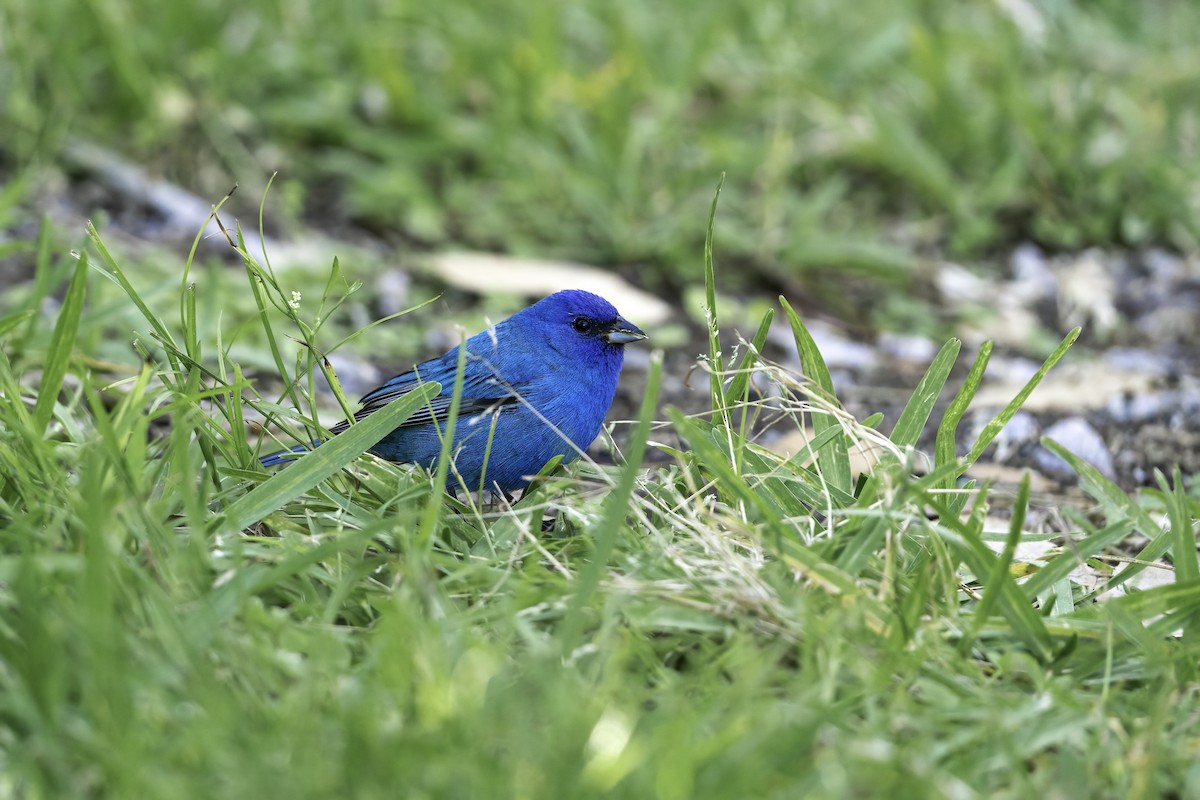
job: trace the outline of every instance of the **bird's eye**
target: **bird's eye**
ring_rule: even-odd
[[[588,333],[592,328],[592,321],[585,317],[578,317],[572,321],[572,327],[578,332],[582,334]]]

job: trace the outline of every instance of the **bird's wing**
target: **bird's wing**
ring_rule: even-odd
[[[452,399],[453,384],[456,377],[458,354],[455,350],[440,357],[419,365],[412,370],[394,377],[362,398],[361,407],[354,415],[355,420],[359,421],[395,400],[409,393],[424,383],[436,381],[442,385],[444,392],[430,399],[426,406],[427,413],[417,413],[399,426],[406,427],[427,424],[432,420],[442,421],[448,417]],[[460,418],[468,418],[482,414],[502,412],[517,407],[518,392],[504,379],[490,362],[470,351],[470,341],[465,368],[459,414]],[[349,426],[343,421],[330,430],[338,434]]]

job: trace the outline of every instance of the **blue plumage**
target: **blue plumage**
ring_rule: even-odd
[[[621,317],[610,303],[595,294],[569,289],[551,295],[467,340],[467,359],[461,405],[452,449],[453,467],[469,489],[494,488],[509,491],[526,487],[529,477],[557,454],[566,462],[574,460],[598,434],[612,402],[623,361],[623,345],[645,338],[644,332]],[[434,467],[442,446],[439,435],[448,414],[458,358],[458,347],[393,378],[365,396],[355,417],[359,420],[412,390],[421,382],[437,381],[443,388],[427,410],[419,412],[373,447],[372,452],[385,459]],[[264,467],[283,462],[284,454],[278,453],[262,458]],[[492,442],[484,473],[484,460],[490,435]],[[460,485],[452,471],[449,486]],[[344,422],[333,429],[336,434],[347,427]]]

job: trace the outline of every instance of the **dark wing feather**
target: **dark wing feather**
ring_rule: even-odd
[[[361,407],[354,415],[355,421],[360,421],[381,408],[419,387],[424,382],[436,380],[442,384],[444,393],[431,398],[423,412],[418,412],[399,426],[406,427],[428,424],[433,420],[443,421],[448,417],[452,399],[451,393],[456,372],[450,368],[448,376],[444,357],[419,366],[416,370],[398,375],[362,398]],[[459,414],[461,420],[482,414],[499,413],[516,406],[518,399],[515,392],[481,359],[472,358],[469,353],[469,361],[464,379]],[[330,430],[335,435],[349,428],[348,422],[340,422]]]

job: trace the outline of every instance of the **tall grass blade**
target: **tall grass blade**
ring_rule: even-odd
[[[1005,408],[986,424],[971,449],[964,464],[964,470],[976,461],[1017,412],[1020,408],[1024,406],[1030,395],[1041,382],[1049,371],[1062,359],[1081,333],[1081,328],[1077,327],[1070,332]]]
[[[1191,510],[1192,501],[1187,494],[1180,465],[1176,464],[1173,469],[1172,486],[1167,486],[1165,479],[1159,474],[1159,479],[1167,509],[1174,541],[1172,548],[1172,560],[1178,582],[1191,582],[1200,580],[1200,564],[1197,559],[1197,522]]]
[[[990,574],[980,577],[984,580],[982,596],[972,612],[972,624],[959,643],[959,652],[965,655],[969,652],[981,629],[988,619],[999,601],[1022,534],[1028,508],[1029,494],[1029,476],[1027,472],[1019,484],[1008,533],[1003,550],[998,558],[993,561]]]
[[[980,385],[993,348],[992,341],[985,341],[982,346],[963,384],[951,402],[939,425],[935,442],[935,463],[938,468],[957,460],[956,440],[958,427]],[[949,475],[943,480],[941,488],[952,489],[957,475]]]
[[[560,634],[564,655],[571,655],[578,647],[582,638],[586,612],[608,567],[608,563],[621,531],[625,529],[631,499],[638,480],[657,406],[662,372],[662,352],[655,352],[652,356],[639,418],[626,450],[626,462],[616,486],[605,500],[600,524],[595,528],[594,546],[590,561],[578,574]]]
[[[346,466],[419,410],[442,389],[438,383],[427,383],[387,405],[300,458],[226,507],[209,525],[210,532],[221,530],[241,531],[301,495]]]
[[[51,339],[46,357],[33,416],[34,431],[38,435],[44,434],[51,418],[69,366],[84,305],[88,272],[88,261],[86,253],[81,253],[60,310]]]
[[[781,296],[779,300],[789,320],[805,376],[822,395],[822,402],[834,406],[837,402],[832,379],[823,357],[807,328],[785,298]],[[818,452],[818,464],[822,473],[831,486],[849,494],[853,487],[848,444],[845,435],[838,435]],[[840,422],[830,413],[812,413],[812,423],[815,435],[819,435],[828,429],[836,427],[840,429]]]
[[[715,217],[726,174],[722,173],[713,196],[706,233],[704,248],[705,310],[709,349],[711,407],[727,425],[729,424],[727,404],[722,387],[722,351],[720,343],[715,284],[715,268],[713,254],[713,244]]]
[[[900,415],[890,437],[893,443],[902,448],[915,446],[925,428],[927,421],[952,369],[961,348],[961,340],[951,339],[942,347],[929,366]]]

